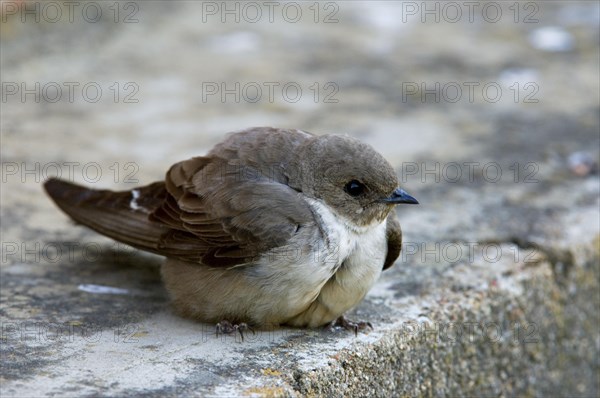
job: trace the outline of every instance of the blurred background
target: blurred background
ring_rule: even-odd
[[[413,194],[435,192],[430,205],[438,205],[436,218],[455,215],[458,201],[451,187],[466,186],[475,194],[487,189],[535,191],[557,179],[581,179],[597,173],[599,138],[599,6],[597,2],[403,2],[198,2],[194,1],[88,2],[83,3],[2,1],[2,183],[17,184],[14,190],[4,189],[2,201],[32,202],[40,197],[39,182],[55,174],[78,182],[123,188],[160,179],[171,163],[205,153],[228,132],[258,125],[297,128],[317,133],[351,134],[370,143],[396,166],[404,187]],[[422,214],[422,210],[413,208],[402,211]]]
[[[204,153],[227,132],[257,125],[299,128],[318,133],[347,133],[368,141],[398,166],[411,161],[498,161],[507,175],[511,164],[554,160],[567,163],[569,154],[587,149],[597,160],[598,128],[598,2],[477,2],[467,5],[457,2],[266,2],[198,2],[192,1],[86,2],[76,5],[60,2],[2,2],[2,153],[4,161],[59,162],[79,162],[74,178],[82,181],[81,168],[92,159],[102,167],[102,183],[115,185],[110,166],[129,162],[139,165],[136,176],[144,182],[160,177],[169,165],[183,158]],[[421,184],[420,172],[406,180],[412,186]]]
[[[415,265],[435,277],[457,261],[417,255],[426,242],[510,242],[522,248],[545,247],[546,252],[563,260],[573,247],[598,248],[598,163],[600,140],[599,58],[600,6],[594,1],[437,2],[385,1],[286,2],[138,1],[1,1],[0,60],[2,91],[0,127],[2,166],[3,316],[7,319],[35,318],[60,320],[64,311],[111,325],[118,320],[100,312],[103,300],[77,290],[87,274],[95,283],[143,290],[158,289],[145,303],[122,302],[120,311],[134,319],[166,305],[158,277],[113,266],[114,278],[96,263],[85,269],[42,251],[52,241],[110,242],[87,230],[72,227],[42,192],[41,182],[55,175],[98,188],[127,189],[161,179],[170,165],[185,158],[204,154],[228,132],[255,126],[297,128],[316,133],[350,134],[371,144],[397,168],[402,187],[420,200],[421,206],[398,208],[405,239],[416,250],[384,277],[410,286]],[[587,365],[573,370],[571,381],[557,380],[585,394],[598,373]],[[598,353],[597,333],[592,325],[584,334],[590,345],[580,349],[581,356]],[[586,304],[597,317],[597,284]],[[81,301],[94,308],[81,313]],[[33,296],[44,299],[32,304]]]

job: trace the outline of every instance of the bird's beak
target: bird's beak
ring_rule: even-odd
[[[394,190],[391,196],[380,200],[380,201],[389,204],[419,204],[419,202],[413,197],[403,190],[399,188]]]

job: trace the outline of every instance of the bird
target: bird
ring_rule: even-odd
[[[267,127],[255,127],[230,133],[204,156],[193,157],[172,165],[163,180],[126,191],[96,190],[55,178],[45,181],[44,188],[56,205],[76,222],[126,245],[166,257],[161,273],[173,310],[181,316],[216,325],[217,332],[228,333],[250,329],[286,326],[304,328],[342,326],[355,331],[372,326],[371,322],[352,322],[343,315],[361,302],[383,271],[391,267],[399,257],[402,243],[402,232],[394,207],[399,204],[418,204],[417,200],[399,187],[397,175],[388,161],[371,146],[351,136],[333,134],[317,135],[302,130]]]

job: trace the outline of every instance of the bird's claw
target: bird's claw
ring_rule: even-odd
[[[367,327],[373,330],[373,327],[371,323],[367,321],[354,322],[346,319],[344,316],[340,316],[329,324],[329,328],[332,329],[336,327],[342,327],[347,330],[354,331],[355,336],[357,336],[359,330],[365,330]]]
[[[244,341],[244,336],[243,332],[246,330],[250,330],[254,335],[255,332],[248,324],[244,323],[234,324],[227,320],[223,320],[216,324],[216,335],[218,338],[219,334],[229,335],[236,332],[239,332],[242,341]]]

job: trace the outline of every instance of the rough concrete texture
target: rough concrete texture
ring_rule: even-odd
[[[1,32],[2,105],[1,280],[1,396],[569,396],[594,397],[599,395],[599,144],[599,10],[597,2],[501,2],[502,17],[496,21],[488,2],[477,3],[471,20],[466,6],[457,22],[443,3],[428,2],[431,8],[439,7],[439,22],[423,13],[421,2],[321,3],[316,24],[313,3],[301,3],[302,18],[294,24],[292,10],[283,19],[281,3],[271,24],[267,7],[255,24],[248,8],[238,24],[230,14],[222,24],[220,2],[121,2],[116,24],[114,2],[92,2],[104,11],[99,22],[86,21],[78,8],[71,23],[63,2],[63,18],[53,23],[53,10],[40,8],[40,22],[3,4]],[[406,240],[402,256],[349,318],[372,321],[375,329],[354,335],[343,330],[268,329],[247,334],[244,343],[236,336],[215,336],[214,327],[179,318],[171,313],[158,270],[161,258],[133,251],[69,222],[43,194],[40,183],[51,174],[101,188],[128,188],[159,179],[173,162],[204,153],[227,132],[256,125],[295,127],[318,133],[348,133],[373,145],[396,166],[404,188],[420,200],[421,206],[397,208]],[[229,89],[240,83],[240,98],[206,94],[224,82]],[[291,82],[303,89],[296,103],[276,88]],[[103,89],[98,102],[80,89],[90,82]],[[253,103],[255,91],[241,92],[249,81],[263,87],[262,97]],[[21,96],[22,83],[32,90],[39,81],[39,93]],[[265,83],[278,82],[271,102]],[[79,83],[70,100],[66,82]],[[50,81],[62,86],[62,96],[55,95]]]

